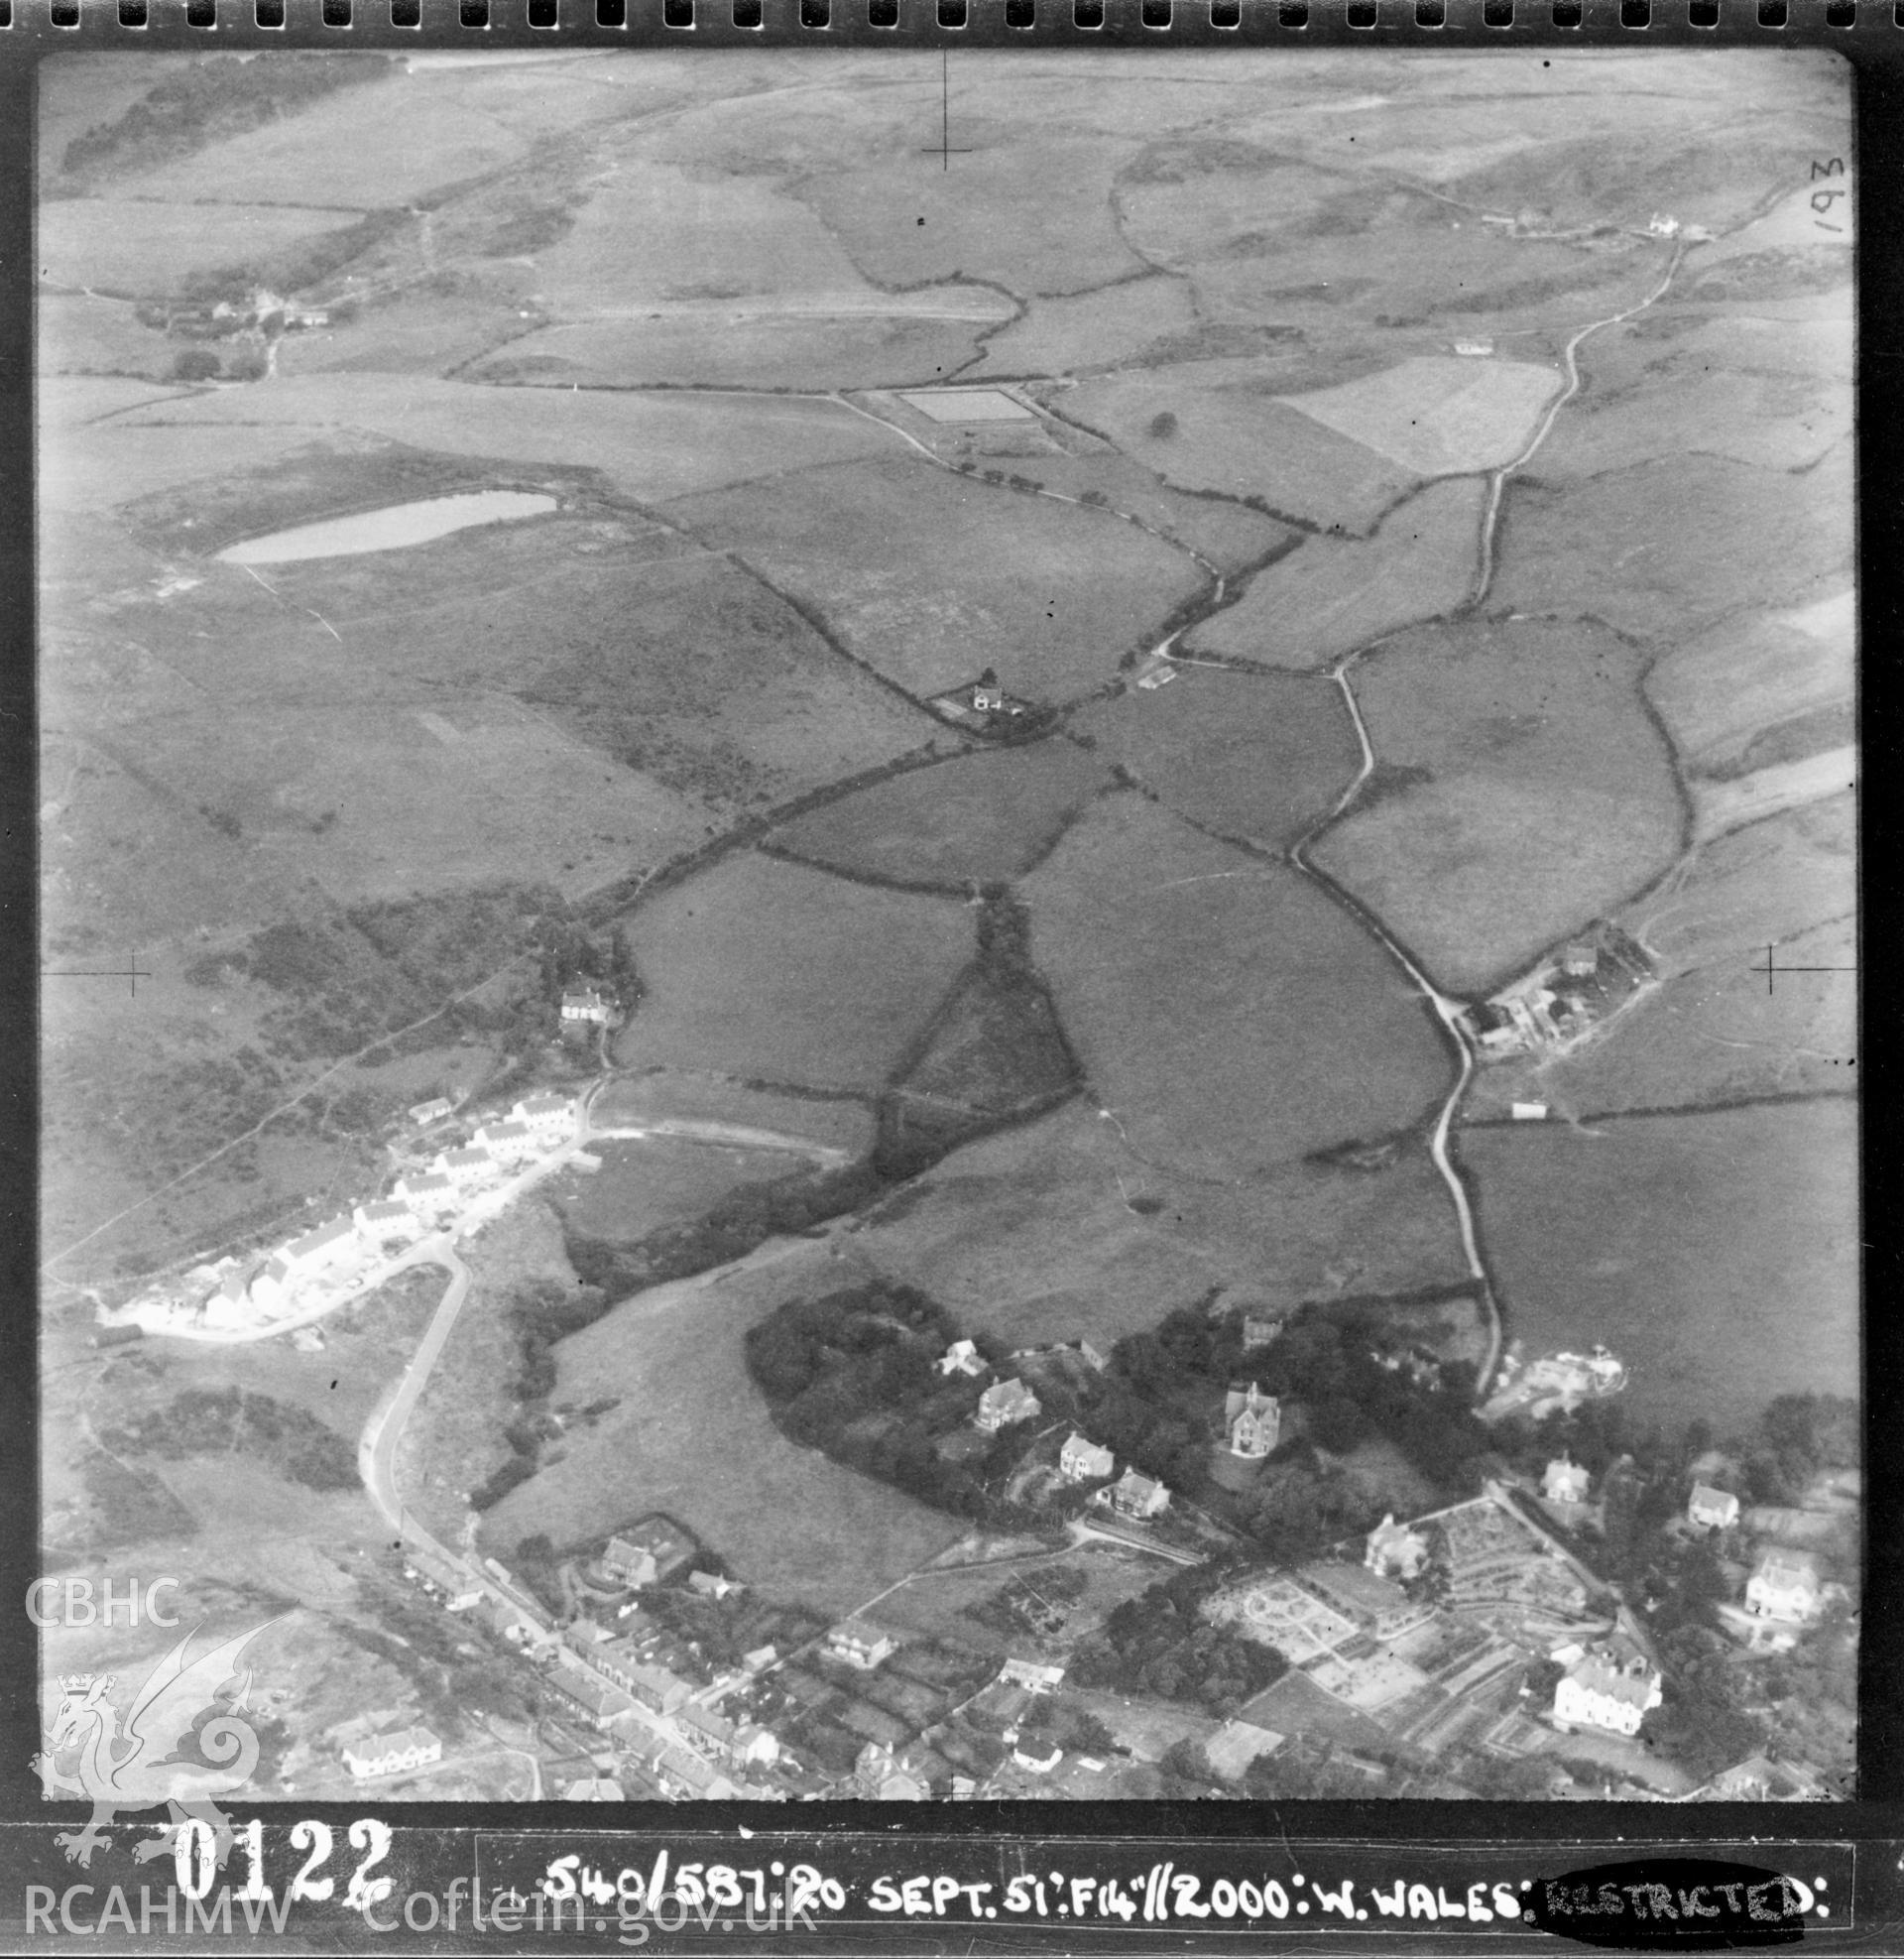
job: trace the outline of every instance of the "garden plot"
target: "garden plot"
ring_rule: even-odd
[[[1426,477],[1469,473],[1502,467],[1523,453],[1537,427],[1542,412],[1564,385],[1557,369],[1511,360],[1420,356],[1380,373],[1339,387],[1285,397],[1289,405],[1321,424],[1393,459],[1414,474]]]
[[[1450,1059],[1425,1007],[1397,964],[1354,918],[1299,873],[1209,840],[1139,796],[1126,794],[1096,803],[1023,886],[1032,911],[1034,950],[1094,1093],[1122,1127],[1136,1161],[1235,1180],[1352,1138],[1385,1134],[1421,1120],[1445,1082]]]
[[[1614,907],[1668,867],[1680,848],[1685,817],[1666,745],[1638,697],[1641,657],[1606,629],[1581,622],[1553,625],[1525,620],[1422,629],[1397,638],[1357,669],[1353,679],[1378,766],[1366,795],[1314,849],[1315,861],[1373,911],[1443,987],[1483,992],[1518,971],[1546,946]]]
[[[972,952],[972,914],[959,903],[872,888],[791,863],[748,853],[731,856],[629,916],[626,922],[647,991],[640,1011],[616,1040],[617,1059],[625,1067],[704,1068],[774,1082],[869,1089],[882,1083]]]
[[[1253,575],[1236,602],[1191,629],[1184,650],[1238,656],[1265,665],[1297,669],[1320,668],[1396,629],[1450,614],[1466,600],[1475,582],[1485,485],[1477,479],[1433,482],[1391,512],[1367,541],[1317,536]]]

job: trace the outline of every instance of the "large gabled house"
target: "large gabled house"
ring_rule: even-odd
[[[1233,1386],[1227,1394],[1224,1418],[1228,1447],[1233,1454],[1249,1459],[1259,1459],[1272,1453],[1280,1440],[1280,1413],[1278,1398],[1262,1393],[1253,1381],[1245,1386]]]
[[[1115,1473],[1115,1459],[1112,1451],[1074,1430],[1062,1445],[1059,1461],[1060,1473],[1067,1481],[1080,1482],[1107,1478]]]
[[[1041,1403],[1020,1378],[1014,1377],[1009,1381],[995,1384],[981,1396],[973,1418],[979,1429],[994,1434],[1005,1427],[1033,1417],[1041,1411]]]
[[[1661,1704],[1663,1690],[1660,1672],[1641,1655],[1621,1656],[1603,1647],[1584,1655],[1573,1664],[1556,1685],[1552,1713],[1555,1724],[1564,1730],[1585,1726],[1627,1736],[1636,1735],[1646,1713]]]
[[[1128,1517],[1141,1520],[1156,1517],[1168,1509],[1171,1494],[1161,1482],[1143,1476],[1131,1467],[1116,1483],[1096,1491],[1092,1501]]]

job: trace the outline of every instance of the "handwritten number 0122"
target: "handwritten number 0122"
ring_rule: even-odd
[[[366,1853],[351,1876],[343,1901],[346,1908],[361,1911],[390,1898],[395,1883],[391,1876],[370,1876],[388,1856],[393,1841],[390,1826],[376,1818],[359,1818],[348,1827],[350,1847]],[[209,1895],[217,1873],[216,1841],[208,1824],[193,1817],[179,1826],[175,1846],[175,1867],[178,1890],[189,1899],[202,1900]],[[294,1825],[289,1836],[294,1849],[310,1852],[291,1884],[290,1900],[327,1901],[334,1895],[334,1878],[317,1875],[334,1850],[334,1835],[327,1824],[307,1818]],[[247,1880],[239,1898],[269,1901],[274,1895],[264,1876],[264,1832],[262,1819],[252,1818],[240,1839],[246,1858]]]

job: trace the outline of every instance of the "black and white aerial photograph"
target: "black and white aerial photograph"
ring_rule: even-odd
[[[40,69],[37,213],[41,1174],[40,1787],[93,1817],[60,1843],[96,1876],[149,1824],[239,1803],[774,1799],[1844,1801],[1855,1792],[1861,1519],[1851,68],[1808,52],[852,49],[60,54]]]

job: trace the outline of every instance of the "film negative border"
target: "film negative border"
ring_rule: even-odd
[[[1904,0],[0,0],[0,46],[203,48],[483,46],[1398,46],[1490,48],[1548,44],[1835,47],[1862,54],[1904,44]]]

